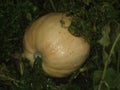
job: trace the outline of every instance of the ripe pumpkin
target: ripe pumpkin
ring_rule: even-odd
[[[90,47],[89,43],[82,37],[76,37],[69,33],[68,28],[70,26],[72,17],[71,19],[70,15],[69,17],[62,13],[51,13],[41,17],[32,24],[26,31],[24,37],[24,51],[26,58],[28,58],[30,60],[31,64],[33,64],[35,60],[34,57],[35,52],[38,51],[42,56],[42,67],[45,72],[49,75],[55,77],[63,77],[67,76],[73,72],[81,66],[85,61],[89,53]],[[61,22],[62,20],[62,24]]]

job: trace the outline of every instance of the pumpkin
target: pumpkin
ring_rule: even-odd
[[[50,13],[41,17],[37,20],[28,28],[27,29],[24,36],[24,52],[27,59],[30,60],[30,63],[33,64],[35,60],[34,58],[34,54],[35,54],[37,50],[42,56],[42,67],[45,72],[49,75],[55,77],[65,77],[69,75],[81,66],[85,61],[89,54],[90,48],[90,46],[88,42],[82,37],[76,37],[71,34],[68,30],[69,25],[70,26],[72,18],[69,16],[64,15],[66,14],[60,13]]]

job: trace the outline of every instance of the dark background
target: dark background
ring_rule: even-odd
[[[100,0],[0,0],[0,90],[120,90],[120,0],[105,0],[104,1]],[[23,51],[23,37],[26,27],[30,25],[35,20],[41,16],[51,12],[61,12],[66,13],[73,16],[72,24],[69,28],[70,33],[76,36],[83,36],[91,45],[91,49],[89,57],[86,61],[83,66],[71,75],[65,78],[60,79],[47,76],[42,70],[41,66],[42,58],[37,58],[35,64],[33,68],[29,65],[29,62],[25,59]]]

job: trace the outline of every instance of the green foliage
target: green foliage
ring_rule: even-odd
[[[120,90],[120,0],[105,0],[104,1],[98,0],[25,0],[1,0],[0,3],[0,60],[0,90],[57,90]],[[36,61],[33,67],[30,66],[28,61],[23,57],[22,41],[25,30],[26,27],[36,19],[41,16],[50,12],[63,12],[67,14],[72,16],[72,23],[69,29],[70,33],[78,37],[83,36],[91,45],[91,49],[89,57],[83,66],[71,75],[65,78],[54,78],[50,77],[43,72],[41,66],[42,58],[36,58]]]

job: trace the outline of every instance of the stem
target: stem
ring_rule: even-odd
[[[119,33],[114,42],[110,51],[110,53],[105,63],[103,72],[100,83],[99,82],[98,90],[102,90],[101,89],[103,82],[103,81],[105,77],[108,65],[110,63],[110,59],[114,50],[115,47],[120,37],[120,33]]]
[[[56,12],[56,8],[54,4],[53,0],[49,0],[54,11]]]

